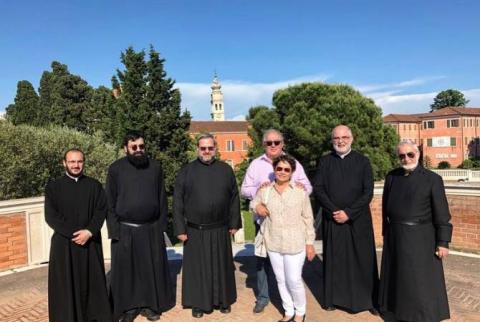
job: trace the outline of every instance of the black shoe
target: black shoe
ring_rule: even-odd
[[[203,317],[204,312],[202,312],[204,311],[198,308],[192,308],[192,316],[196,318],[200,318]]]
[[[138,311],[139,310],[135,309],[123,313],[122,318],[121,316],[120,322],[134,322],[135,319],[138,315]]]
[[[369,311],[372,315],[376,316],[380,316],[380,312],[375,308],[371,308],[373,309],[369,309]]]
[[[333,311],[337,309],[333,306],[328,306],[330,307],[326,307],[325,310],[328,311]]]
[[[257,302],[254,307],[253,310],[254,313],[259,313],[263,312],[265,308],[268,304],[269,303],[263,304]]]
[[[160,319],[160,314],[156,312],[149,308],[143,308],[140,313],[143,316],[147,318],[147,320],[152,321],[156,321]]]
[[[227,306],[229,307],[220,307],[220,312],[224,314],[227,314],[231,312],[231,306]]]

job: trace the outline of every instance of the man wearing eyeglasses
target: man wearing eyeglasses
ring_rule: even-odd
[[[210,312],[214,309],[219,309],[221,313],[228,314],[231,310],[231,306],[237,298],[231,242],[231,238],[242,225],[240,215],[240,205],[237,184],[232,168],[227,164],[215,158],[216,142],[212,134],[202,134],[197,140],[197,159],[183,167],[178,174],[175,185],[174,194],[174,229],[178,239],[184,243],[182,282],[182,306],[192,308],[192,317],[201,318],[205,312]]]
[[[274,129],[269,129],[264,132],[262,142],[265,153],[252,161],[247,170],[241,188],[241,192],[242,196],[250,201],[254,199],[259,188],[274,181],[275,178],[272,165],[273,160],[284,153],[284,139],[282,133]],[[268,258],[256,257],[257,265],[256,266],[257,276],[256,303],[253,309],[253,313],[261,313],[269,302],[268,281],[267,271],[271,272]],[[301,186],[310,194],[312,190],[310,183],[301,164],[296,160],[296,171],[292,174],[292,179],[297,185]],[[256,233],[258,233],[261,221],[261,217],[255,218]]]
[[[109,212],[107,220],[109,237],[112,241],[111,268],[111,295],[113,302],[114,315],[116,322],[120,318],[122,322],[132,322],[138,314],[142,314],[150,321],[158,320],[162,312],[167,310],[173,306],[175,300],[168,266],[168,262],[163,234],[167,227],[167,201],[162,168],[156,161],[148,158],[143,134],[138,131],[129,131],[124,138],[124,149],[127,156],[114,162],[109,168],[108,172],[106,189],[109,206]]]
[[[372,170],[369,159],[361,154],[352,150],[353,137],[351,129],[344,125],[339,125],[333,129],[331,137],[333,148],[333,152],[322,157],[319,162],[314,184],[314,193],[322,208],[323,222],[323,251],[324,301],[323,306],[329,311],[340,308],[354,313],[369,310],[373,315],[378,315],[377,309],[378,273],[372,221],[369,204],[373,196],[374,184]]]
[[[391,171],[386,177],[384,187],[382,204],[383,216],[383,231],[384,241],[381,270],[379,301],[381,311],[392,312],[397,320],[414,321],[440,321],[450,318],[449,309],[442,262],[448,255],[448,245],[451,240],[452,230],[451,218],[442,178],[435,173],[422,167],[419,163],[419,149],[415,144],[405,141],[398,144],[397,151],[401,167]]]

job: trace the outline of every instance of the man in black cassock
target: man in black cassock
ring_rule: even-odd
[[[452,226],[449,222],[451,218],[442,178],[433,172],[426,169],[419,165],[419,151],[417,146],[408,142],[401,142],[397,150],[400,159],[401,167],[391,171],[386,177],[384,188],[382,204],[383,214],[383,231],[384,241],[381,270],[379,299],[380,309],[386,312],[393,312],[397,320],[421,322],[435,322],[450,318],[442,261],[448,254],[448,245],[451,240]]]
[[[147,157],[144,138],[143,134],[137,131],[131,131],[124,137],[124,149],[127,156],[116,161],[109,167],[106,188],[109,210],[107,221],[109,236],[112,240],[111,277],[111,283],[110,290],[113,303],[114,318],[126,322],[134,321],[136,315],[141,314],[151,321],[158,320],[162,312],[167,310],[173,306],[175,301],[166,252],[164,236],[167,226],[167,201],[162,168],[157,162]]]
[[[102,186],[97,180],[83,175],[84,153],[78,149],[70,149],[65,153],[63,162],[66,172],[64,176],[54,181],[49,182],[45,191],[45,220],[54,231],[51,242],[48,276],[48,305],[50,322],[111,322],[112,318],[107,292],[100,230],[105,219],[107,211],[105,195]]]
[[[204,312],[209,312],[218,307],[223,314],[231,312],[231,306],[236,300],[236,289],[231,242],[231,237],[241,226],[239,199],[238,190],[234,174],[231,167],[225,163],[215,159],[216,145],[213,135],[203,134],[197,141],[198,158],[181,169],[176,180],[174,194],[174,228],[178,239],[184,242],[184,250],[182,280],[182,303],[184,307],[192,307],[192,315],[198,318],[202,317]]]
[[[323,259],[324,293],[323,304],[326,310],[333,310],[338,307],[353,313],[368,310],[374,315],[378,315],[377,307],[378,274],[373,227],[369,205],[373,195],[374,184],[371,166],[368,158],[351,149],[353,138],[352,132],[347,126],[339,125],[332,130],[332,142],[334,151],[320,159],[314,183],[314,193],[322,208],[323,222]]]

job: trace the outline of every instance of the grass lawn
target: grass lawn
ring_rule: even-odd
[[[242,211],[242,214],[244,221],[243,220],[245,236],[245,241],[254,241],[255,237],[255,227],[253,221],[251,212],[247,211]]]

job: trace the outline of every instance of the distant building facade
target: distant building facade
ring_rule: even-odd
[[[246,121],[225,121],[225,110],[223,94],[221,91],[221,85],[216,74],[215,75],[211,87],[212,90],[210,104],[211,117],[212,121],[191,121],[189,132],[192,137],[202,133],[210,133],[215,136],[218,146],[218,151],[220,154],[220,158],[234,168],[240,164],[243,160],[247,159],[248,149],[251,144],[251,140],[248,134],[249,123]]]
[[[439,162],[446,161],[455,167],[461,164],[466,159],[470,157],[480,157],[480,147],[479,143],[480,131],[480,108],[460,107],[446,107],[430,113],[414,114],[388,114],[383,119],[384,123],[393,126],[401,140],[410,140],[418,145],[422,152],[424,160],[428,160],[432,166],[437,166]]]

